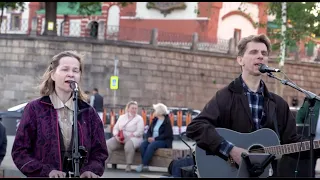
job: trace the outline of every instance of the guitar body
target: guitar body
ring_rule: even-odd
[[[231,178],[238,177],[238,169],[236,166],[232,166],[228,161],[226,161],[218,156],[212,155],[207,155],[205,150],[201,149],[200,147],[196,146],[195,152],[195,156],[197,169],[197,173],[199,178]],[[277,135],[273,130],[269,129],[261,129],[251,133],[240,133],[229,129],[221,128],[216,128],[216,130],[220,136],[224,137],[227,141],[232,142],[235,146],[240,147],[244,149],[250,150],[255,146],[264,147],[281,145]]]

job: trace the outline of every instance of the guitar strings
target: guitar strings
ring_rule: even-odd
[[[258,153],[265,153],[266,149],[265,151],[265,148],[256,148],[258,149],[253,149],[248,151],[253,153],[255,152]],[[280,154],[276,152],[271,153],[270,152],[268,152],[271,154]],[[301,146],[297,147],[299,148],[303,147]]]

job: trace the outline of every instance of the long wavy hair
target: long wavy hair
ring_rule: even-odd
[[[75,58],[79,61],[80,65],[80,78],[82,75],[83,70],[83,66],[82,59],[84,57],[77,52],[75,51],[63,51],[58,54],[54,56],[53,56],[52,60],[44,73],[41,79],[41,82],[39,86],[41,96],[48,96],[51,94],[55,91],[55,83],[52,79],[50,74],[54,73],[59,65],[60,59],[64,57],[71,57]],[[84,101],[86,101],[86,96],[84,92],[82,91],[80,87],[79,86],[79,90],[78,94],[79,96],[78,98]]]

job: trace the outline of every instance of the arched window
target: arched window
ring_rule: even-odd
[[[90,37],[97,38],[98,36],[98,32],[99,24],[95,21],[93,21],[89,27],[90,27]]]
[[[120,10],[119,6],[115,5],[114,5],[110,7],[108,11],[108,19],[107,24],[108,22],[107,31],[107,35],[110,36],[111,36],[118,33],[119,29],[120,21]]]

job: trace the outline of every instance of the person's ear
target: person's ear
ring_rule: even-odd
[[[55,80],[54,72],[51,72],[50,75],[51,78],[54,82]]]
[[[237,56],[237,61],[240,66],[244,66],[243,58],[241,56]]]

